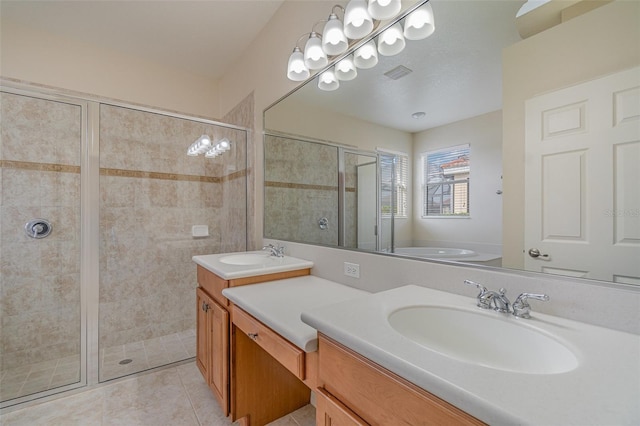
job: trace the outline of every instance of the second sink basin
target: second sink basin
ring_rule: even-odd
[[[578,360],[571,350],[557,340],[550,336],[521,323],[518,319],[491,312],[472,311],[450,307],[434,306],[414,306],[397,310],[389,315],[388,320],[392,328],[415,343],[460,361],[500,370],[529,374],[556,374],[570,371],[578,367]]]

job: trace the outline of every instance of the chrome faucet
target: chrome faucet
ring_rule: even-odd
[[[502,287],[498,292],[486,289],[482,284],[469,280],[465,280],[464,284],[476,286],[480,291],[477,297],[477,306],[483,309],[491,309],[503,313],[510,313],[519,318],[530,318],[530,306],[527,302],[527,299],[533,299],[547,301],[549,300],[549,296],[545,294],[539,294],[523,293],[518,296],[512,306],[506,295],[506,290]]]
[[[268,244],[261,249],[264,250],[268,250],[270,251],[270,255],[276,257],[284,257],[285,247],[283,246]]]
[[[549,296],[545,294],[541,294],[522,293],[518,297],[513,304],[513,315],[520,318],[530,318],[530,305],[527,303],[527,299],[533,299],[545,301],[549,301]]]

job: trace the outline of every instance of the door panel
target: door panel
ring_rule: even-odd
[[[525,169],[525,237],[524,258],[526,270],[630,283],[640,279],[640,192],[638,185],[640,177],[640,68],[634,68],[575,86],[536,97],[526,102]],[[529,255],[530,249],[537,249],[539,256]]]

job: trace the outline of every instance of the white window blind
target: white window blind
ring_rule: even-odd
[[[408,156],[403,154],[393,154],[384,152],[380,155],[381,173],[381,212],[383,217],[390,217],[392,210],[395,217],[407,217],[408,191]]]
[[[422,181],[423,202],[422,217],[444,217],[469,216],[469,205],[470,161],[469,154],[470,150],[469,143],[444,149],[422,153],[423,176]]]

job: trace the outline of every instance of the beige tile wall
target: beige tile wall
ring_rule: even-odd
[[[338,176],[337,171],[338,157],[337,148],[321,144],[300,141],[288,138],[265,135],[265,214],[264,229],[265,235],[272,238],[332,245],[338,245]],[[321,230],[318,225],[318,219],[327,217],[329,224],[328,230]],[[325,165],[318,168],[318,162]]]
[[[15,370],[23,366],[80,354],[80,194],[81,110],[79,106],[2,92],[0,96],[1,111],[0,150],[0,188],[0,293],[0,371]],[[45,218],[53,224],[53,231],[47,238],[38,240],[28,237],[24,232],[24,224],[33,218]]]

